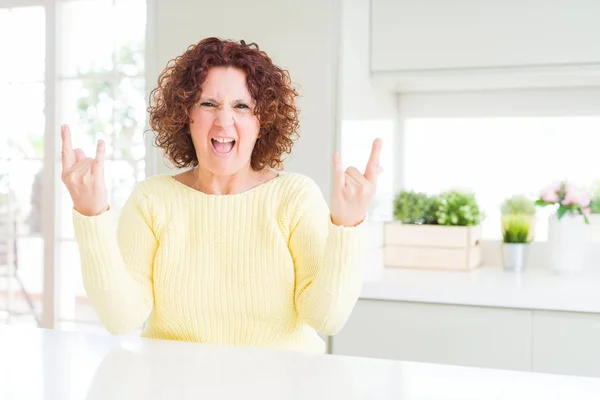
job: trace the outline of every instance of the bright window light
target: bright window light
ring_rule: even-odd
[[[600,146],[600,116],[575,116],[571,117],[451,118],[418,118],[405,120],[405,143],[403,155],[403,169],[405,188],[430,193],[434,193],[453,188],[466,188],[475,192],[486,216],[483,226],[484,239],[501,239],[499,206],[505,197],[519,193],[535,197],[544,186],[556,180],[566,179],[582,185],[589,186],[600,177],[600,158],[597,153]],[[536,240],[541,241],[547,240],[547,218],[551,209],[539,210],[536,231]]]
[[[344,167],[354,166],[364,173],[365,168],[370,155],[373,142],[376,138],[382,138],[382,149],[380,161],[383,171],[379,176],[377,190],[370,213],[370,221],[379,221],[392,219],[391,200],[393,196],[393,185],[394,169],[393,150],[394,122],[390,120],[349,120],[342,123],[341,146],[341,154]]]

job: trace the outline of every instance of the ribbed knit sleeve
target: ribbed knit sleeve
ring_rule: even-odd
[[[300,318],[319,332],[330,335],[338,333],[346,322],[358,299],[362,285],[366,220],[355,227],[343,227],[334,225],[331,221],[330,210],[317,185],[310,180],[298,201],[296,223],[290,238],[290,250],[294,259],[296,279],[295,299],[297,312]]]
[[[114,216],[111,210],[97,216],[91,217],[83,216],[73,209],[73,217],[76,240],[79,246],[84,286],[90,301],[106,329],[113,334],[126,333],[140,327],[149,316],[153,306],[152,275],[154,258],[158,243],[153,230],[152,216],[148,200],[140,184],[130,195],[121,213],[117,230],[114,226]]]

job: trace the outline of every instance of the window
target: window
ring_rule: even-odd
[[[382,149],[380,161],[383,171],[378,178],[377,191],[372,203],[369,220],[373,222],[389,220],[392,214],[391,202],[393,197],[393,188],[394,168],[393,159],[394,145],[393,141],[394,131],[394,122],[390,120],[365,120],[363,121],[343,121],[341,133],[341,152],[343,168],[353,166],[364,172],[371,150],[373,141],[377,138],[382,138]]]
[[[136,183],[145,178],[145,154],[144,132],[146,117],[144,66],[145,28],[145,0],[71,0],[62,4],[60,11],[62,28],[59,40],[63,45],[58,87],[61,99],[60,122],[69,124],[73,133],[73,146],[82,148],[87,155],[94,156],[97,140],[102,138],[106,143],[105,178],[111,207],[118,214]],[[63,184],[61,188],[60,259],[61,304],[59,318],[62,327],[70,327],[74,323],[98,323],[97,318],[86,297],[82,281],[79,254],[74,237],[72,222],[72,202]]]
[[[0,118],[3,128],[0,134],[0,281],[2,285],[0,291],[0,322],[39,324],[41,310],[40,294],[43,283],[43,255],[44,241],[39,233],[40,217],[40,204],[36,200],[38,196],[39,173],[43,168],[45,118],[44,114],[45,34],[45,10],[41,5],[17,8],[0,8],[0,53],[5,61],[0,64]]]
[[[432,193],[456,187],[469,189],[475,192],[486,216],[483,225],[484,239],[500,240],[500,203],[506,197],[520,192],[535,198],[542,188],[556,180],[566,179],[589,187],[600,175],[600,159],[597,153],[600,146],[600,114],[595,116],[534,116],[500,117],[407,118],[404,125],[403,180],[405,188]],[[540,209],[536,230],[536,240],[544,242],[547,238],[547,218],[551,209]]]
[[[146,0],[30,0],[27,6],[14,7],[19,2],[9,1],[5,7],[0,0],[0,51],[4,59],[12,61],[0,64],[0,117],[4,128],[0,134],[0,285],[0,322],[39,324],[44,292],[44,274],[57,272],[60,288],[58,304],[48,313],[58,320],[58,328],[93,329],[98,320],[87,300],[82,282],[79,255],[74,238],[71,215],[72,202],[60,179],[60,145],[56,149],[54,160],[57,173],[52,181],[46,181],[45,145],[57,140],[60,123],[69,123],[74,136],[72,144],[93,157],[97,140],[101,138],[107,142],[106,169],[105,177],[112,207],[118,213],[136,183],[145,178],[146,153],[144,135],[146,121],[145,68]],[[59,217],[56,228],[59,237],[44,238],[41,194],[44,187],[59,187],[55,201]],[[56,244],[57,266],[44,258],[44,243],[50,239]],[[47,47],[46,26],[60,26],[58,37],[48,37],[56,42]],[[56,81],[46,82],[46,68],[56,61],[58,67]],[[45,115],[48,99],[53,99],[57,114]],[[55,125],[53,129],[46,128],[47,123]],[[37,313],[30,313],[32,305]]]

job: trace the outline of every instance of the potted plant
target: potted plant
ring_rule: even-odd
[[[474,193],[456,190],[452,190],[443,193],[437,198],[434,206],[435,210],[435,215],[437,223],[441,225],[452,226],[475,226],[480,224],[482,215]]]
[[[561,181],[552,184],[543,189],[535,203],[539,207],[552,207],[556,210],[550,217],[548,222],[548,241],[549,249],[547,253],[549,267],[556,271],[576,271],[582,269],[585,259],[587,241],[586,236],[586,226],[589,222],[591,199],[589,194],[584,188],[565,181]]]
[[[430,206],[430,199],[428,195],[424,193],[412,191],[400,191],[394,199],[393,208],[393,214],[395,220],[405,224],[424,224],[428,218],[428,210]]]
[[[539,199],[536,200],[535,205],[543,207],[548,206],[552,206],[556,207],[556,212],[555,216],[558,221],[565,217],[581,217],[586,224],[589,223],[588,218],[591,212],[591,197],[584,188],[564,181],[549,185],[541,191]]]
[[[531,220],[526,214],[514,214],[512,215],[507,215],[503,221],[503,227],[502,234],[503,242],[502,246],[503,264],[505,269],[511,271],[520,271],[525,268],[529,251],[530,235],[530,226]]]
[[[600,180],[595,180],[591,186],[590,191],[590,215],[588,216],[589,224],[587,228],[588,232],[587,236],[590,242],[600,242]]]
[[[600,180],[596,180],[592,185],[590,192],[590,212],[591,216],[598,215],[600,215]]]
[[[452,190],[435,195],[430,195],[412,191],[400,191],[394,199],[394,221],[386,223],[384,234],[384,246],[385,262],[386,266],[422,268],[457,269],[465,270],[479,266],[481,262],[481,224],[482,215],[474,193]]]
[[[528,241],[532,242],[535,236],[536,218],[536,208],[534,200],[522,194],[514,194],[503,201],[500,208],[501,214],[501,224],[503,232],[506,228],[506,225],[515,215],[528,221],[529,226],[529,234]]]

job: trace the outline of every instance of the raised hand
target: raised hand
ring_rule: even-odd
[[[377,180],[377,176],[381,170],[380,164],[381,139],[376,139],[373,143],[371,153],[364,174],[354,167],[349,167],[344,172],[341,162],[340,155],[336,152],[333,157],[334,171],[334,186],[330,205],[331,219],[334,224],[340,226],[355,226],[362,222],[367,214],[369,205],[376,190]]]
[[[75,210],[81,214],[87,216],[93,216],[98,215],[104,212],[108,209],[107,192],[104,180],[104,166],[105,144],[101,139],[97,145],[96,158],[87,158],[81,149],[77,149],[73,150],[70,130],[68,126],[64,125],[61,128],[62,150],[62,180],[69,192],[73,202]]]

